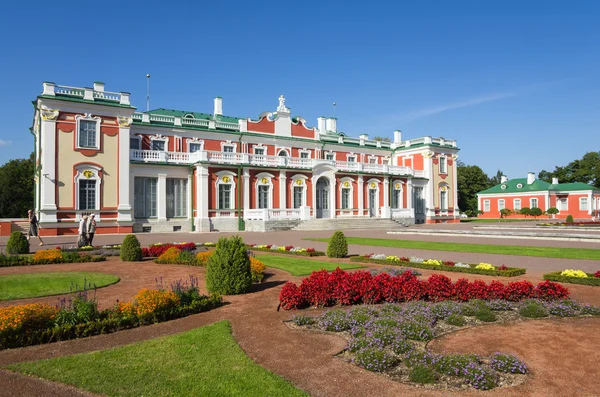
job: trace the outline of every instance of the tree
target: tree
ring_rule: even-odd
[[[524,215],[526,217],[530,215],[531,215],[531,209],[527,207],[523,207],[519,212],[519,214]]]
[[[549,219],[554,215],[559,213],[559,210],[555,207],[551,207],[546,210],[546,214],[547,214]]]
[[[463,212],[471,211],[471,213],[475,213],[478,208],[477,197],[477,193],[490,187],[490,182],[488,176],[480,167],[472,165],[466,165],[461,161],[457,161],[457,182],[458,204],[460,211]]]
[[[501,184],[503,173],[501,170],[498,170],[495,176],[491,177],[489,181],[490,185],[490,187],[493,186],[497,186],[495,185]]]
[[[543,169],[538,175],[538,178],[547,182],[551,183],[553,177],[557,177],[560,183],[566,183],[581,182],[595,186],[600,188],[600,152],[587,152],[581,159],[572,161],[565,166],[556,166],[554,171],[550,172]]]
[[[34,208],[34,162],[32,153],[29,159],[19,159],[11,160],[5,164],[0,169],[0,198],[0,218],[17,218],[26,216],[28,209]]]
[[[513,214],[513,211],[511,209],[505,208],[501,210],[500,211],[501,218],[506,218]]]
[[[543,213],[543,212],[540,208],[536,207],[532,208],[531,208],[530,212],[531,216],[535,217],[536,219],[539,215],[540,217]]]
[[[375,136],[373,139],[373,140],[378,141],[389,143],[391,143],[392,142],[390,138],[388,137]]]
[[[252,284],[252,279],[250,259],[245,245],[241,237],[237,236],[230,237],[221,237],[217,243],[216,249],[210,257],[207,264],[206,273],[206,285],[209,292],[224,295],[242,294],[248,291]]]

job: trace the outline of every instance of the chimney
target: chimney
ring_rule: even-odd
[[[214,111],[213,113],[216,117],[217,115],[222,116],[223,113],[222,108],[222,98],[220,97],[216,97],[214,100]]]
[[[395,130],[394,133],[394,143],[400,143],[402,139],[402,132],[399,130]]]
[[[337,132],[337,119],[335,118],[327,118],[326,121],[326,130],[329,131],[333,132]]]
[[[318,129],[320,134],[325,134],[326,130],[326,118],[321,116],[322,117],[318,117]]]
[[[94,91],[100,92],[104,92],[105,88],[105,83],[101,82],[94,82],[93,87]]]
[[[535,179],[535,173],[533,172],[528,172],[527,177],[527,184],[529,185],[533,183],[534,183]]]
[[[504,183],[508,181],[507,177],[504,175],[502,175],[501,178],[501,183]]]
[[[559,184],[559,182],[557,177],[553,177],[552,180],[552,184],[555,185]]]

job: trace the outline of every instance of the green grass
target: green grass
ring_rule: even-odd
[[[295,276],[301,276],[310,275],[312,272],[324,269],[330,271],[335,270],[338,266],[342,269],[354,269],[361,268],[364,266],[347,264],[326,262],[314,260],[303,259],[296,257],[287,257],[271,255],[257,255],[256,258],[262,262],[268,267],[271,267],[283,270]]]
[[[411,249],[438,251],[463,252],[525,256],[557,258],[600,260],[600,249],[571,248],[541,247],[523,246],[481,244],[439,242],[404,240],[351,237],[346,237],[348,244]],[[305,240],[328,242],[329,238],[306,238]]]
[[[82,291],[84,284],[84,280],[92,287],[102,287],[116,283],[121,279],[113,274],[82,272],[56,272],[54,273],[37,273],[6,275],[0,276],[0,300],[9,300],[38,297],[68,293],[77,288]]]
[[[217,323],[172,336],[153,339],[131,345],[100,351],[40,361],[15,364],[7,368],[78,387],[94,393],[111,396],[296,396],[307,395],[282,378],[266,370],[251,360],[243,351],[232,336],[229,322],[222,321]]]
[[[505,219],[497,218],[464,218],[459,221],[462,223],[492,223],[492,222],[496,223],[501,222],[501,223],[508,222],[537,222],[542,221],[547,218],[515,218],[513,219],[509,218]]]

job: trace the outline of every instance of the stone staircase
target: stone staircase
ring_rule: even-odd
[[[409,226],[415,222],[412,219],[404,218],[394,220],[390,219],[374,218],[337,218],[333,219],[313,219],[305,221],[290,230],[298,231],[321,230],[336,230],[359,229],[366,229],[393,230]]]

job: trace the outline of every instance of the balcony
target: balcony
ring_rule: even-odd
[[[288,168],[310,170],[319,165],[326,164],[333,166],[339,172],[357,172],[371,174],[384,174],[421,177],[426,177],[423,170],[413,170],[409,167],[380,164],[376,164],[328,160],[253,154],[247,153],[234,153],[211,151],[198,151],[193,153],[183,152],[172,152],[153,150],[130,150],[130,160],[134,162],[151,163],[184,164],[192,165],[198,163],[204,163],[230,165],[238,165]]]

